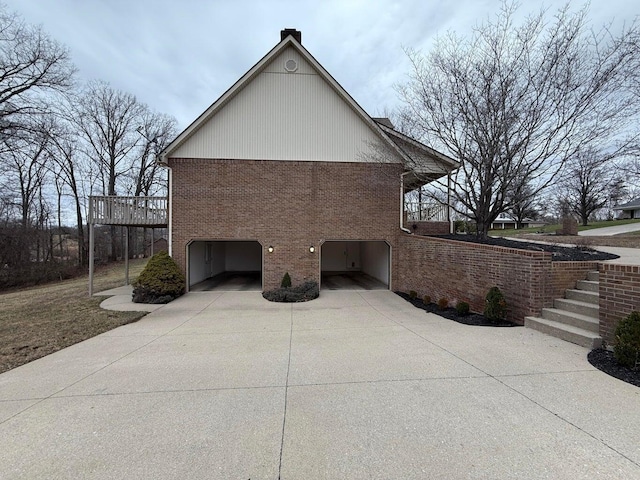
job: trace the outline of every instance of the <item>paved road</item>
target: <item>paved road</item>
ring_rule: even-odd
[[[429,479],[516,479],[640,479],[640,390],[597,371],[586,362],[587,350],[528,329],[467,327],[418,310],[389,291],[324,291],[319,299],[305,304],[277,304],[266,302],[258,292],[193,292],[139,320],[0,375],[0,478],[104,479],[119,478],[152,479]]]
[[[619,225],[610,227],[605,227],[580,231],[579,230],[578,235],[583,236],[610,236],[617,235],[623,233],[627,233],[631,232],[640,231],[640,222],[623,225]]]

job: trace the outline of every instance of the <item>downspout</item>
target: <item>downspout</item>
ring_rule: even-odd
[[[451,171],[447,175],[447,221],[449,222],[449,226],[450,234],[454,234],[454,224],[452,219],[451,210]]]
[[[168,212],[168,252],[169,256],[173,257],[172,250],[172,236],[173,238],[172,231],[172,169],[167,164],[166,168],[168,169],[168,206],[167,204]]]
[[[400,175],[400,208],[400,229],[406,233],[411,234],[413,233],[408,229],[403,226],[404,220],[404,176],[412,172],[405,172]]]
[[[167,212],[168,234],[168,252],[169,256],[173,256],[172,253],[172,168],[168,164],[168,162],[163,154],[159,154],[156,160],[160,166],[168,170],[168,181],[167,204]]]

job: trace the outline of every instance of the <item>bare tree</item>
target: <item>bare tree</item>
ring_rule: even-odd
[[[532,194],[532,187],[527,184],[517,186],[521,188],[519,188],[507,194],[506,202],[510,207],[509,211],[516,222],[517,229],[523,228],[525,218],[535,219],[539,216],[538,203],[538,198]]]
[[[162,182],[162,172],[156,160],[157,154],[166,147],[176,134],[176,121],[174,117],[150,111],[147,108],[141,117],[141,122],[137,129],[143,140],[138,155],[138,165],[131,170],[131,175],[133,182],[133,195],[138,196],[142,195],[147,196],[151,195],[156,191],[167,192],[167,185]]]
[[[5,195],[9,196],[17,211],[17,223],[20,227],[20,231],[15,233],[20,237],[20,248],[16,249],[14,263],[19,264],[28,263],[30,259],[30,253],[34,238],[32,234],[32,227],[40,225],[43,213],[46,209],[43,200],[42,191],[47,171],[45,160],[48,141],[48,119],[44,117],[36,118],[31,116],[29,125],[25,127],[19,136],[5,137],[3,143],[5,152],[2,156],[3,160],[0,171],[4,183]]]
[[[102,195],[116,195],[119,179],[129,175],[134,156],[133,151],[141,140],[136,128],[145,109],[133,95],[113,89],[106,82],[90,82],[78,100],[74,118],[86,145],[85,153],[95,164],[102,186]],[[118,239],[116,233],[116,226],[111,226],[112,245],[111,260],[115,260],[118,255]]]
[[[618,180],[614,177],[615,168],[607,154],[597,150],[591,149],[579,153],[569,160],[560,183],[563,193],[564,204],[580,218],[582,225],[586,226],[591,216],[606,205],[609,200],[612,188]]]
[[[45,98],[53,91],[63,91],[71,86],[75,69],[70,61],[68,51],[65,47],[50,38],[40,27],[27,24],[17,14],[9,12],[5,5],[0,4],[0,136],[11,136],[23,127],[21,116],[42,112],[48,103]]]
[[[108,83],[95,81],[88,84],[78,101],[75,119],[78,127],[87,145],[86,154],[97,163],[102,176],[103,189],[102,193],[106,195],[116,195],[117,191],[118,179],[129,172],[131,157],[130,152],[140,143],[140,137],[135,131],[144,109],[143,105],[139,103],[133,95],[113,89]]]
[[[75,214],[78,248],[78,265],[85,265],[87,258],[87,246],[85,240],[83,209],[84,204],[83,181],[83,173],[84,167],[83,158],[79,150],[79,140],[75,132],[61,118],[57,118],[51,132],[48,153],[50,159],[49,167],[58,182],[62,183],[59,188],[59,195],[61,195],[64,187],[68,188],[68,192],[72,199]],[[59,218],[61,209],[59,205],[58,210]]]
[[[510,210],[514,196],[510,192],[524,191],[522,186],[529,185],[529,196],[535,196],[554,180],[565,161],[586,145],[614,141],[637,114],[637,99],[627,87],[628,76],[638,63],[637,28],[634,23],[616,36],[606,29],[594,33],[588,29],[586,9],[571,14],[568,5],[557,12],[552,21],[546,21],[546,10],[527,17],[519,26],[514,23],[515,5],[505,3],[494,21],[488,20],[475,28],[471,38],[463,38],[451,33],[437,40],[433,49],[427,56],[415,51],[407,51],[413,66],[409,82],[398,88],[405,103],[404,116],[411,121],[425,143],[446,151],[461,162],[461,167],[452,177],[456,199],[476,219],[478,236],[485,237],[492,221],[501,213]]]

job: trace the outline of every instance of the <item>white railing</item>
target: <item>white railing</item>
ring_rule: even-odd
[[[114,196],[90,196],[90,209],[89,222],[93,224],[112,225],[124,225],[159,226],[168,224],[168,202],[167,197],[136,197]]]
[[[405,210],[408,221],[447,221],[447,205],[434,202],[405,202]]]

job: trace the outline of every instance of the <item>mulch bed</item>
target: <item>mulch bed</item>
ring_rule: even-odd
[[[640,387],[640,370],[635,370],[619,365],[615,359],[614,353],[604,349],[597,349],[592,351],[588,355],[588,360],[590,364],[607,374],[632,385]]]
[[[575,247],[564,247],[556,245],[517,241],[499,237],[489,237],[485,239],[478,238],[474,235],[457,235],[439,235],[433,237],[472,243],[491,245],[523,250],[548,252],[552,254],[554,261],[594,261],[609,260],[619,258],[618,255],[597,251],[585,245],[578,245]]]
[[[416,307],[462,324],[476,326],[507,327],[522,326],[511,322],[505,321],[493,323],[480,314],[474,313],[464,316],[459,316],[454,308],[448,308],[445,310],[440,310],[436,304],[432,303],[425,305],[422,300],[417,298],[413,299],[405,292],[394,292],[399,296],[411,303]],[[591,365],[607,374],[632,385],[640,387],[640,370],[635,370],[619,365],[615,359],[613,352],[603,349],[597,349],[592,351],[588,355],[588,360]]]
[[[492,321],[486,318],[484,315],[472,312],[467,315],[459,315],[455,309],[450,307],[446,309],[442,310],[434,303],[424,304],[422,300],[417,298],[413,299],[407,293],[397,291],[395,293],[418,308],[422,309],[426,311],[457,322],[462,324],[474,326],[507,327],[521,326],[506,320]]]

